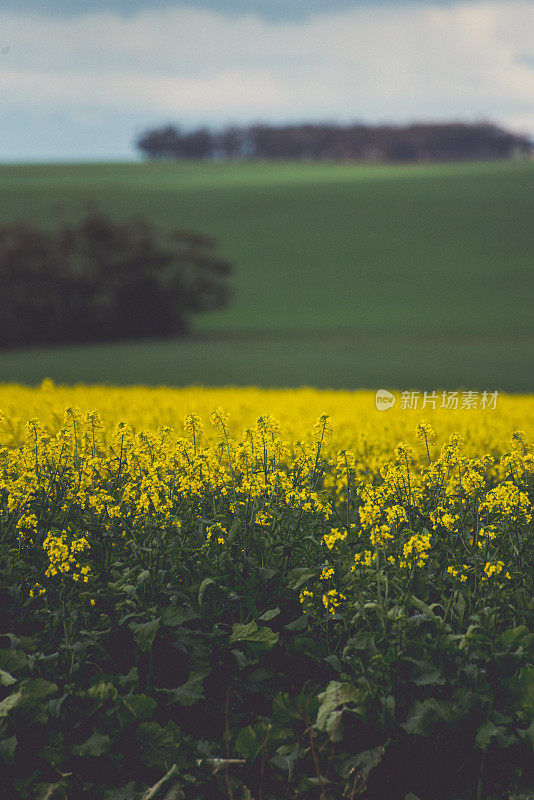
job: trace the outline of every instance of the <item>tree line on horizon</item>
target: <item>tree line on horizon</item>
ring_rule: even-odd
[[[203,159],[207,160],[282,159],[381,162],[416,162],[495,159],[533,155],[534,145],[527,137],[516,134],[490,123],[441,123],[437,124],[413,124],[405,126],[371,126],[360,124],[314,124],[229,126],[222,129],[200,128],[189,130],[170,124],[145,131],[138,139],[136,144],[141,153],[149,159]]]

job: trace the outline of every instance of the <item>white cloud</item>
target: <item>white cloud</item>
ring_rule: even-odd
[[[374,7],[361,6],[351,11],[318,14],[304,21],[272,23],[253,15],[226,17],[218,13],[181,7],[147,11],[125,18],[108,13],[92,13],[67,19],[30,14],[0,13],[0,49],[10,47],[0,57],[0,90],[4,109],[29,108],[62,114],[129,112],[191,123],[283,119],[333,119],[379,121],[405,121],[411,119],[491,119],[534,134],[534,3],[529,0],[466,0],[450,6],[411,4]]]

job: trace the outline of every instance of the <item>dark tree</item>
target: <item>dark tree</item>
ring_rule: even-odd
[[[181,141],[182,135],[179,129],[174,126],[170,125],[155,129],[147,132],[140,137],[137,142],[137,146],[143,154],[152,159],[168,159],[177,158],[182,156],[181,147]]]
[[[144,134],[137,143],[140,150],[150,158],[228,158],[288,159],[414,162],[504,158],[519,154],[532,155],[534,148],[529,140],[490,124],[441,123],[404,126],[381,126],[318,124],[287,125],[283,126],[260,124],[244,127],[232,126],[216,133],[203,128],[186,134],[172,126],[163,127]]]
[[[99,213],[92,213],[76,225],[67,226],[49,234],[26,223],[0,227],[0,284],[5,310],[0,320],[0,344],[8,346],[54,342],[105,340],[185,334],[192,314],[223,307],[228,303],[231,293],[228,282],[231,271],[230,265],[213,254],[214,243],[210,238],[189,231],[176,231],[162,241],[145,220],[137,219],[126,222],[116,222]]]

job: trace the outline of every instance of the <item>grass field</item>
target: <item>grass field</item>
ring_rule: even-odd
[[[362,166],[333,164],[167,164],[4,166],[0,168],[1,222],[27,217],[45,225],[80,216],[89,201],[121,218],[139,214],[165,227],[190,227],[215,236],[221,253],[235,264],[235,301],[227,310],[196,319],[193,340],[5,352],[0,354],[0,379],[37,382],[46,374],[61,382],[102,381],[121,383],[298,385],[303,383],[330,387],[463,388],[526,391],[534,389],[530,372],[534,354],[534,330],[532,325],[534,228],[531,224],[534,164],[525,162],[419,166]]]

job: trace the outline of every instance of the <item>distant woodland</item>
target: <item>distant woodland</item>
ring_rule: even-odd
[[[148,130],[139,137],[136,144],[141,153],[149,159],[202,159],[211,160],[250,159],[288,159],[375,162],[419,162],[496,159],[533,155],[534,147],[529,139],[488,123],[472,124],[449,123],[445,124],[414,124],[406,126],[383,126],[319,124],[232,126],[217,130],[204,127],[192,130],[186,130],[171,124]]]

